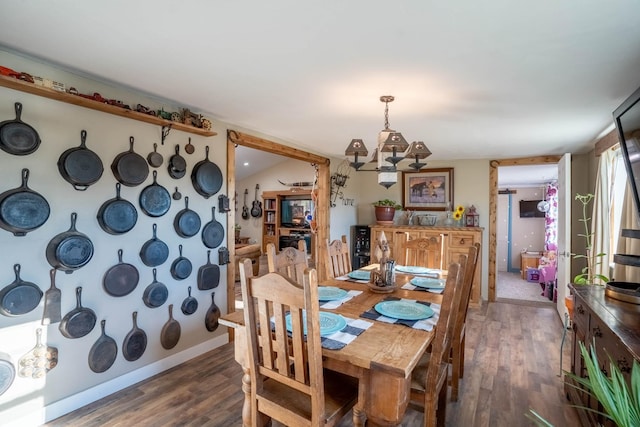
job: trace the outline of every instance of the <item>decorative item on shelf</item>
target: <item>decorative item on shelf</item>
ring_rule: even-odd
[[[393,225],[393,221],[395,214],[395,210],[401,210],[402,206],[398,204],[394,201],[389,199],[383,199],[373,203],[377,223],[383,225]]]
[[[479,215],[474,205],[471,205],[468,210],[465,216],[466,220],[466,226],[469,227],[479,227]]]
[[[419,171],[427,164],[419,162],[432,154],[422,141],[415,141],[410,144],[407,142],[401,133],[389,128],[389,113],[388,104],[394,101],[394,96],[380,96],[380,101],[385,103],[385,127],[378,135],[378,143],[372,159],[369,163],[376,163],[375,169],[360,169],[366,164],[358,159],[369,154],[362,139],[352,139],[345,152],[345,156],[353,156],[354,160],[349,164],[357,171],[375,171],[378,175],[378,183],[387,189],[398,181],[397,175],[399,162],[406,159],[415,161],[408,165],[412,170]],[[387,157],[382,153],[391,153],[391,156]]]
[[[461,226],[463,225],[462,221],[464,217],[465,208],[462,205],[458,205],[453,213],[453,217],[454,223],[457,226]]]
[[[451,226],[454,224],[453,213],[451,209],[451,202],[447,202],[446,205],[445,214],[444,225],[447,226]]]
[[[331,177],[331,192],[330,207],[335,207],[337,198],[344,199],[342,189],[346,186],[346,182],[349,177],[350,170],[348,161],[346,159],[341,162],[336,171]]]
[[[234,228],[235,238],[235,242],[238,243],[239,243],[240,239],[241,228],[242,228],[240,224],[235,224]]]

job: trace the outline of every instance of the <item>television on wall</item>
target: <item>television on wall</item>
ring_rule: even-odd
[[[640,227],[640,200],[639,196],[640,182],[640,87],[613,112],[614,121],[617,129],[629,183],[632,190],[636,210],[636,221]]]
[[[538,206],[541,200],[520,200],[519,205],[520,212],[519,213],[520,218],[545,218],[545,212],[538,209]]]

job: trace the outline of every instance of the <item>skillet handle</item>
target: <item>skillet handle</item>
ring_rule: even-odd
[[[78,191],[86,191],[89,187],[89,185],[85,185],[73,184],[71,185]]]

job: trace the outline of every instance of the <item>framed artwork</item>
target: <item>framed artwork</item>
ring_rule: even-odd
[[[412,172],[402,172],[403,209],[440,211],[445,211],[448,204],[453,207],[453,168],[435,168]]]

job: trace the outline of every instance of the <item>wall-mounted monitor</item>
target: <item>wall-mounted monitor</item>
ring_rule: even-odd
[[[541,200],[520,200],[519,205],[520,210],[519,215],[520,218],[535,218],[539,217],[544,218],[546,213],[538,209],[538,205]]]

